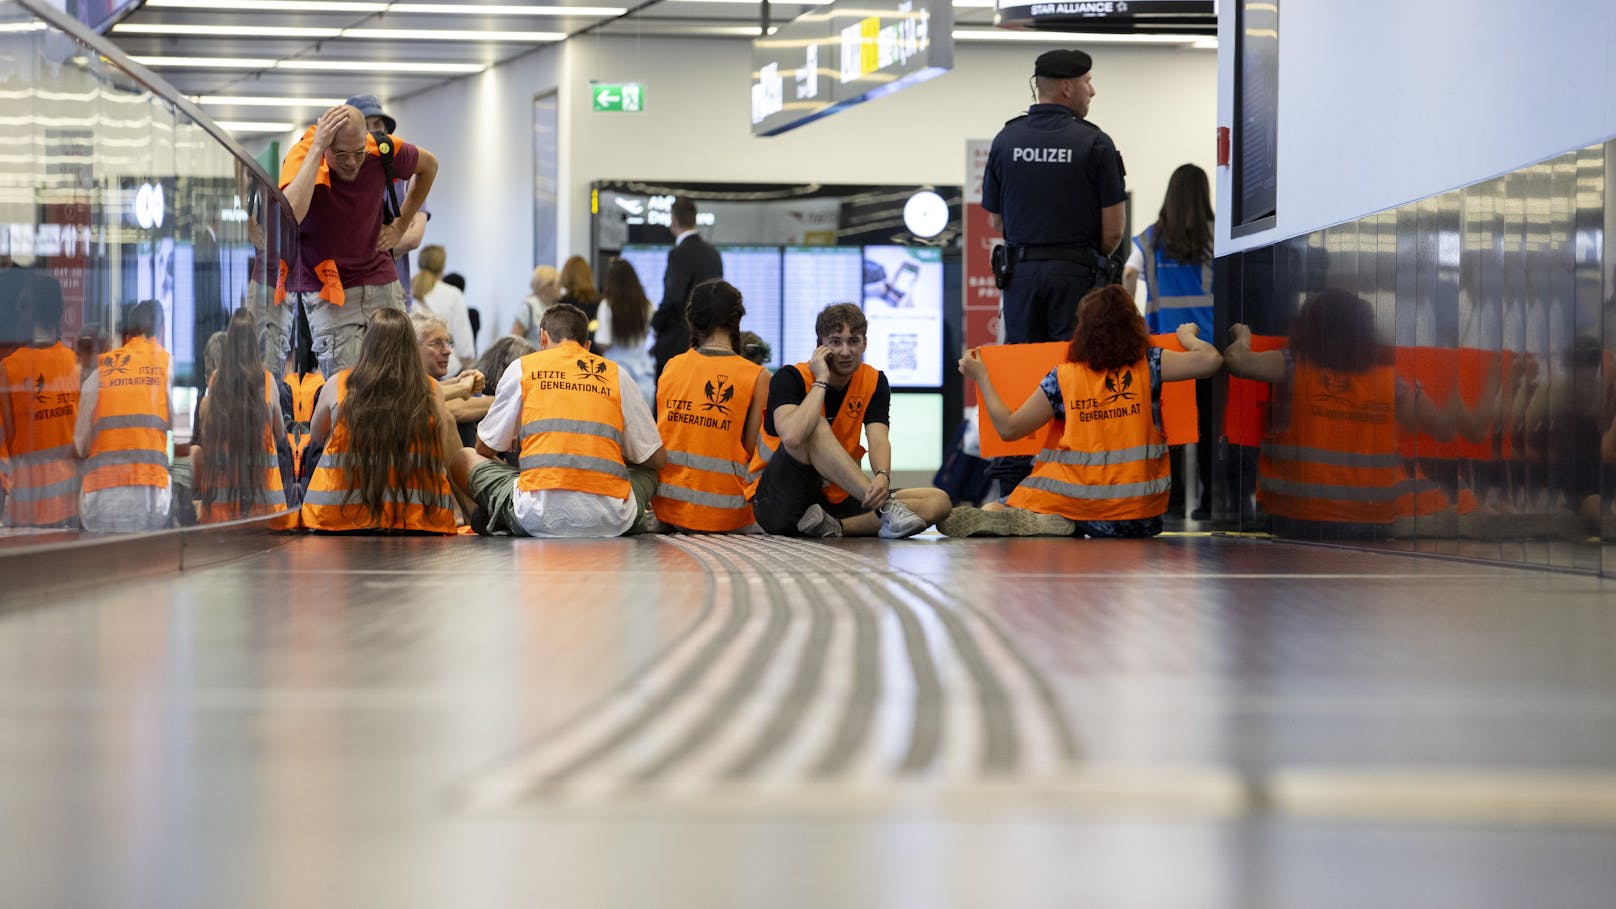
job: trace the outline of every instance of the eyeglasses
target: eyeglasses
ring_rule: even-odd
[[[453,347],[452,339],[436,339],[424,342],[423,346],[430,349],[440,351],[452,351]]]
[[[338,160],[344,160],[355,161],[362,160],[366,152],[366,148],[350,151],[340,150],[334,148],[330,149],[332,157]]]

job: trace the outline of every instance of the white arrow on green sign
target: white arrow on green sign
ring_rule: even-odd
[[[644,85],[640,83],[626,83],[618,84],[592,83],[593,110],[597,112],[639,112],[644,109],[645,99]]]

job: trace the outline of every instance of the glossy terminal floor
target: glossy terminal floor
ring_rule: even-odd
[[[0,892],[12,907],[637,907],[641,906],[1608,907],[1616,904],[1616,602],[1597,578],[1233,538],[1184,537],[1147,541],[837,541],[670,537],[594,542],[299,537],[259,557],[67,598],[11,603],[0,613]]]

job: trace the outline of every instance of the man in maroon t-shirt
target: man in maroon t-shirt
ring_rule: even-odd
[[[325,112],[288,154],[281,168],[281,184],[299,222],[299,259],[285,280],[289,303],[302,306],[309,322],[314,352],[326,377],[355,364],[367,316],[381,308],[404,309],[405,300],[390,251],[400,244],[403,234],[426,199],[439,167],[434,154],[410,144],[393,140],[393,176],[402,179],[415,178],[400,205],[399,217],[389,224],[382,224],[382,203],[387,180],[376,143],[366,131],[364,114],[352,106],[340,105]],[[296,315],[290,305],[283,315]]]

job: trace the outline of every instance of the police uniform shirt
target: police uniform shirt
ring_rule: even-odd
[[[1013,246],[1080,246],[1097,249],[1101,235],[1101,209],[1125,201],[1122,161],[1109,135],[1059,104],[1034,104],[1025,115],[1009,121],[993,141],[985,170],[982,207],[1003,217],[1006,242]]]

